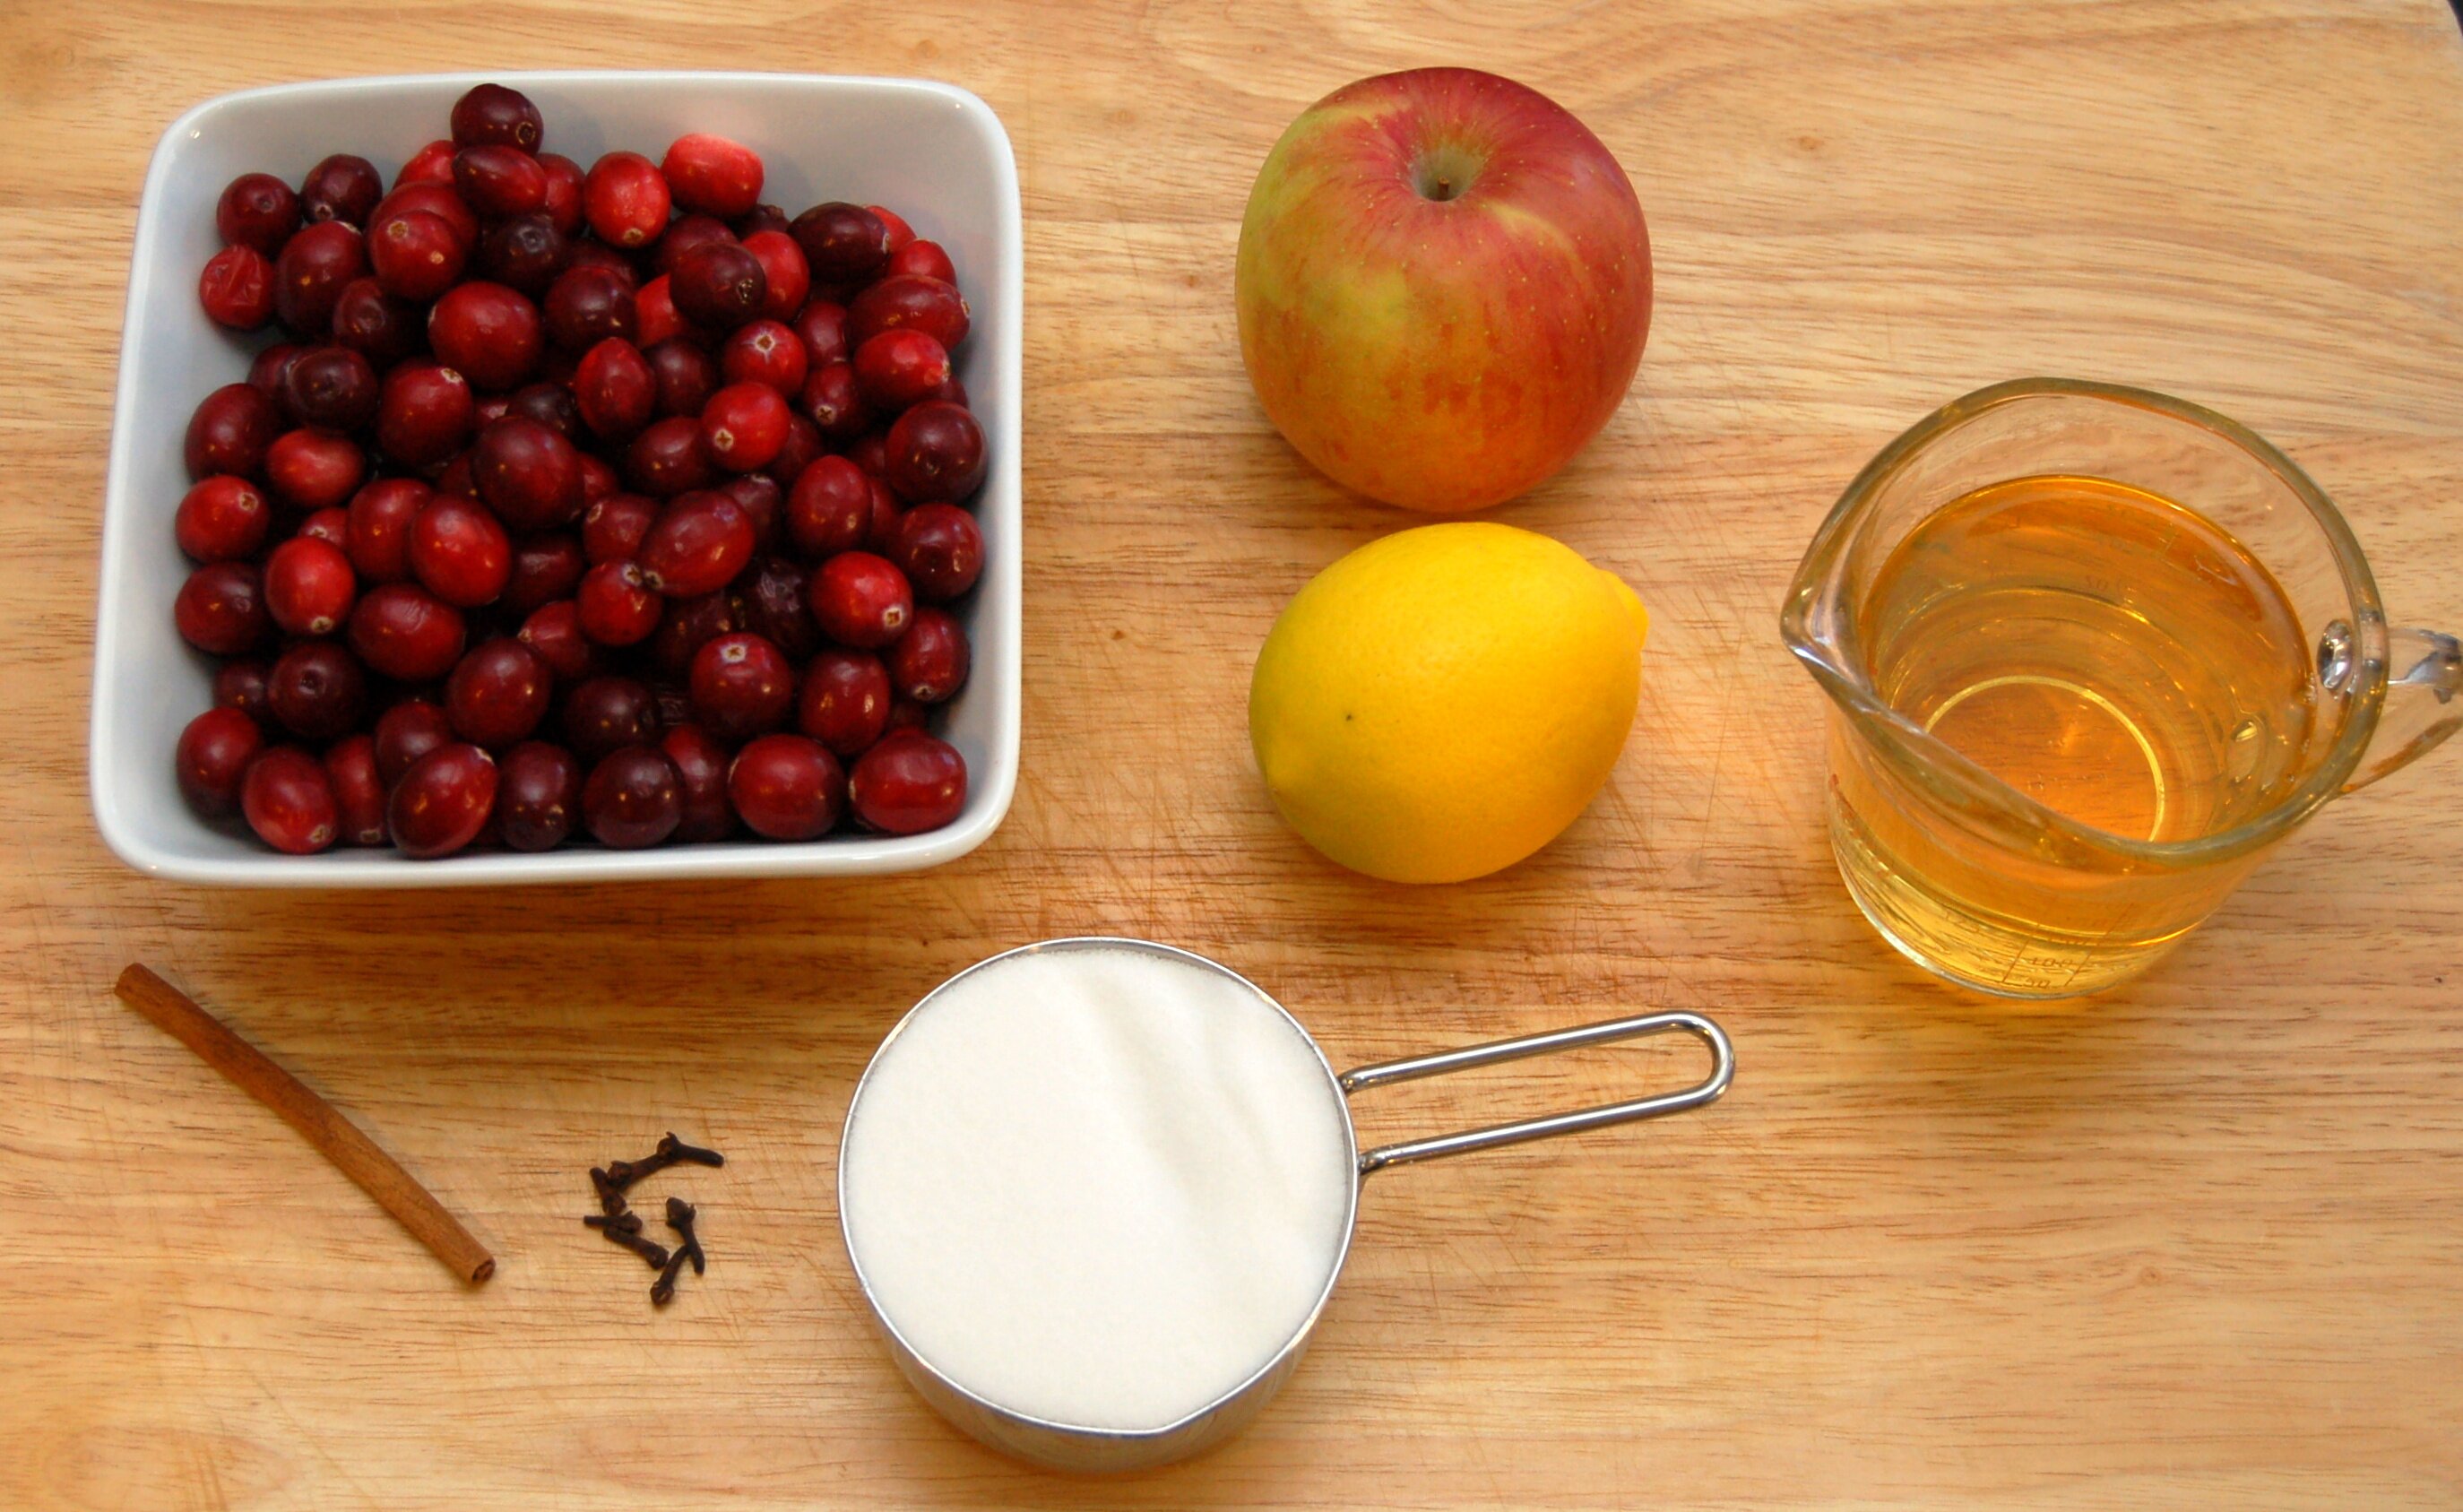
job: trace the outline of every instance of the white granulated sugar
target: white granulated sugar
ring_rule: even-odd
[[[1355,1181],[1343,1108],[1311,1043],[1269,1000],[1226,975],[1192,962],[1126,950],[1080,948],[1015,955],[951,984],[910,1019],[874,1063],[848,1119],[840,1195],[852,1255],[887,1318],[916,1354],[971,1393],[1019,1413],[1074,1426],[1137,1431],[1162,1428],[1210,1404],[1266,1365],[1301,1327],[1327,1286],[1345,1239]]]

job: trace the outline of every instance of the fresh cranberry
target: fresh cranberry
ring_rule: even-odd
[[[543,299],[543,318],[548,338],[561,349],[578,354],[611,337],[630,340],[639,332],[633,287],[613,271],[603,267],[574,267],[558,275]]]
[[[275,261],[274,309],[286,326],[305,337],[321,338],[330,331],[334,308],[342,288],[367,271],[362,234],[350,224],[329,221],[305,227],[287,241]]]
[[[526,616],[549,603],[572,597],[588,567],[579,541],[573,533],[560,531],[534,535],[517,544],[513,554],[512,574],[499,603],[507,616]]]
[[[331,783],[320,761],[300,748],[285,746],[265,751],[248,766],[241,789],[241,807],[251,829],[270,846],[289,854],[305,855],[322,851],[333,844],[338,833],[338,810]]]
[[[708,331],[722,335],[761,315],[767,300],[767,279],[762,263],[752,254],[734,243],[712,241],[693,248],[679,256],[669,276],[671,297],[684,318]]]
[[[904,731],[925,732],[928,730],[930,718],[930,708],[900,695],[893,698],[884,726],[884,734]]]
[[[582,420],[578,404],[567,386],[557,382],[540,381],[526,385],[510,396],[507,417],[527,419],[540,425],[571,445],[587,439],[587,428]],[[578,475],[580,453],[576,451],[575,464]]]
[[[638,291],[642,283],[642,277],[631,257],[602,243],[583,236],[570,236],[570,255],[567,269],[591,268],[614,274],[628,291]]]
[[[644,746],[628,746],[610,753],[595,764],[582,789],[581,811],[584,824],[595,838],[611,848],[628,849],[654,846],[667,841],[680,826],[683,814],[682,785],[675,766],[658,750]]]
[[[297,198],[287,184],[271,174],[252,171],[234,178],[218,198],[215,226],[225,245],[248,247],[270,258],[278,252],[301,223]]]
[[[773,734],[752,740],[739,752],[729,769],[728,793],[733,807],[748,828],[767,839],[791,842],[815,839],[835,826],[842,807],[845,778],[837,757],[819,743],[800,734]]]
[[[601,675],[578,685],[567,697],[561,720],[566,744],[585,766],[593,766],[618,749],[655,744],[661,729],[655,699],[647,687],[633,678]]]
[[[335,506],[314,511],[302,519],[294,532],[295,537],[320,541],[340,550],[347,550],[348,531],[348,512],[346,507]]]
[[[512,288],[534,299],[541,296],[567,265],[571,247],[543,209],[510,217],[490,227],[478,244],[476,264],[480,276]]]
[[[655,163],[635,152],[614,151],[600,157],[585,177],[583,205],[589,226],[601,240],[614,247],[631,249],[646,246],[666,229],[671,206],[670,189]]]
[[[367,483],[354,494],[348,506],[344,548],[356,576],[372,583],[402,581],[409,575],[407,545],[409,526],[433,493],[427,486],[412,479],[389,478]]]
[[[314,511],[343,504],[358,487],[366,473],[365,456],[354,443],[338,435],[302,427],[275,438],[265,453],[264,471],[274,494],[294,508]]]
[[[477,427],[482,427],[512,413],[511,394],[497,393],[476,399],[474,406],[474,420]],[[475,485],[465,493],[475,498]]]
[[[260,474],[268,449],[281,429],[281,420],[274,400],[247,383],[234,383],[213,390],[199,404],[190,420],[184,443],[184,460],[192,481],[219,473],[249,477]]]
[[[422,756],[454,739],[449,719],[441,706],[423,697],[400,699],[377,720],[373,737],[373,752],[377,775],[382,786],[390,790]]]
[[[652,251],[651,261],[653,269],[662,275],[671,274],[676,264],[686,252],[709,244],[735,244],[736,238],[730,229],[719,218],[703,213],[689,212],[679,216],[660,236]]]
[[[798,406],[824,437],[843,441],[861,435],[871,424],[874,412],[862,399],[852,363],[839,361],[812,369],[797,399]]]
[[[294,635],[320,636],[331,634],[340,626],[356,599],[358,584],[348,559],[342,551],[322,540],[300,537],[280,543],[268,558],[263,570],[263,593],[268,612],[280,628]]]
[[[827,453],[827,443],[812,421],[802,413],[791,413],[786,440],[779,453],[761,472],[784,493],[811,463]]]
[[[715,490],[734,501],[752,527],[756,551],[774,550],[783,539],[784,489],[765,471],[740,474],[724,480]]]
[[[798,698],[797,728],[842,757],[853,758],[878,741],[883,734],[893,696],[889,674],[880,658],[868,652],[830,648],[817,651],[806,668]]]
[[[782,321],[795,315],[804,304],[811,289],[811,277],[804,254],[795,240],[782,230],[758,230],[744,236],[741,245],[761,263],[766,277],[763,312],[769,318]]]
[[[809,368],[805,348],[792,328],[775,319],[760,319],[738,328],[721,346],[720,369],[730,383],[759,383],[790,397],[799,392]]]
[[[453,188],[449,177],[444,182],[414,183],[399,186],[378,206],[370,224],[381,225],[394,215],[415,210],[436,215],[450,227],[466,257],[476,245],[481,230],[478,218]]]
[[[690,416],[697,419],[720,385],[721,369],[708,354],[686,339],[674,338],[647,349],[643,355],[658,383],[660,414]]]
[[[788,494],[786,516],[788,534],[798,551],[815,562],[862,545],[871,520],[871,488],[865,473],[841,456],[823,456],[804,470]]]
[[[916,730],[891,733],[858,758],[850,775],[850,802],[858,818],[876,830],[894,835],[911,834],[941,827],[956,818],[965,803],[967,775],[964,760],[955,749],[940,739]]]
[[[906,576],[918,599],[926,603],[945,603],[967,593],[978,580],[984,563],[984,544],[979,525],[967,512],[943,502],[916,506],[902,516],[895,532],[893,549],[886,553]]]
[[[616,493],[595,504],[586,512],[580,531],[584,555],[591,565],[634,559],[662,508],[656,500],[637,493]]]
[[[394,188],[416,184],[436,184],[450,186],[452,161],[456,148],[450,139],[439,139],[428,143],[407,159],[394,180]]]
[[[330,740],[358,728],[366,702],[366,678],[360,662],[336,642],[319,640],[296,644],[275,661],[269,675],[269,696],[274,714],[284,727],[308,739]]]
[[[580,630],[578,603],[569,598],[541,605],[525,620],[516,637],[532,648],[560,681],[576,681],[586,677],[597,664],[597,650]]]
[[[270,728],[275,723],[270,701],[270,663],[251,658],[225,661],[216,670],[212,686],[214,708],[232,710],[246,714],[264,728]]]
[[[954,352],[970,329],[969,310],[957,288],[936,278],[908,274],[883,277],[861,292],[849,306],[849,334],[857,347],[883,330],[912,327],[935,338],[946,348]]]
[[[582,476],[582,493],[586,508],[621,491],[621,476],[613,465],[594,452],[584,451],[579,454]]]
[[[175,514],[175,537],[182,550],[195,561],[206,562],[244,559],[252,556],[269,537],[272,511],[263,492],[244,478],[219,474],[198,482],[184,496]]]
[[[324,755],[323,765],[336,799],[339,843],[354,845],[379,845],[386,843],[386,786],[381,782],[376,767],[373,737],[358,734],[336,743]]]
[[[455,734],[463,739],[490,749],[510,746],[528,737],[547,713],[552,682],[551,669],[538,655],[516,639],[502,636],[472,648],[458,662],[445,684],[445,706]]]
[[[808,372],[831,363],[848,361],[851,354],[848,340],[848,318],[844,306],[825,300],[813,300],[804,305],[788,322],[806,349]]]
[[[511,414],[483,427],[472,448],[473,478],[482,499],[507,526],[525,531],[547,531],[574,522],[583,511],[578,455],[571,444],[553,428],[526,416]]]
[[[820,634],[809,609],[809,574],[797,563],[779,556],[762,559],[735,586],[741,627],[772,641],[795,663],[806,662],[820,646]]]
[[[281,387],[290,364],[313,348],[303,343],[281,341],[260,350],[251,361],[247,380],[248,384],[274,401],[277,411],[281,409]]]
[[[707,454],[720,467],[738,472],[750,471],[769,464],[785,443],[790,410],[780,392],[764,383],[734,383],[713,394],[701,414],[701,439]]]
[[[884,475],[886,466],[885,428],[869,431],[840,446],[839,452],[876,481]]]
[[[302,215],[309,223],[335,221],[361,227],[385,192],[381,175],[366,159],[348,154],[334,154],[316,163],[303,181],[297,199]]]
[[[292,414],[302,424],[336,431],[350,431],[366,424],[377,413],[380,392],[376,372],[364,355],[344,346],[324,346],[307,351],[290,365],[284,379],[283,395]]]
[[[352,648],[372,671],[403,683],[425,683],[442,677],[456,664],[464,649],[466,628],[460,611],[418,584],[396,582],[376,586],[360,598],[348,622],[348,639]]]
[[[722,590],[750,561],[755,543],[752,526],[731,498],[714,491],[698,491],[679,495],[664,510],[643,541],[638,559],[643,582],[669,598],[690,598]]]
[[[337,299],[332,325],[333,340],[341,346],[361,355],[380,367],[389,366],[421,351],[425,339],[425,312],[411,301],[389,296],[373,277],[360,277],[346,285]]]
[[[490,143],[460,148],[454,160],[454,186],[460,196],[484,219],[501,219],[528,214],[541,208],[547,196],[547,174],[529,150]]]
[[[655,632],[665,609],[662,597],[645,583],[641,567],[630,561],[601,563],[585,574],[576,594],[581,633],[599,646],[620,647],[638,644]]]
[[[658,671],[680,679],[687,674],[695,655],[708,642],[740,629],[732,594],[715,592],[697,598],[670,601],[657,630],[647,644],[650,662]]]
[[[688,682],[690,705],[694,717],[723,740],[736,741],[780,727],[785,721],[796,692],[795,670],[781,650],[760,636],[740,632],[720,637],[703,646],[693,658]]]
[[[274,316],[274,266],[265,255],[248,245],[234,245],[218,252],[206,264],[199,281],[199,299],[208,317],[222,326],[244,331],[258,329]]]
[[[728,755],[724,747],[699,727],[687,724],[669,729],[659,742],[659,748],[677,771],[683,810],[673,839],[683,844],[725,840],[734,832],[736,821],[728,791]]]
[[[810,602],[817,622],[827,636],[844,646],[865,648],[884,647],[904,633],[914,613],[910,587],[902,573],[888,560],[868,552],[849,551],[830,558],[813,574]]]
[[[489,821],[496,800],[499,774],[492,756],[476,745],[459,742],[443,745],[420,757],[393,787],[387,806],[387,825],[397,846],[407,856],[421,860],[441,858],[464,849],[479,837]]]
[[[787,232],[793,221],[779,206],[762,202],[730,222],[730,229],[740,241],[766,231]]]
[[[888,257],[888,230],[882,219],[864,207],[834,201],[811,208],[794,220],[792,233],[806,255],[812,279],[821,283],[858,283],[874,277]]]
[[[886,557],[892,556],[898,539],[903,516],[895,497],[878,475],[866,473],[873,506],[871,521],[862,549]]]
[[[968,391],[953,371],[938,387],[929,394],[928,398],[952,403],[963,408],[970,407]]]
[[[584,424],[597,438],[613,444],[626,441],[645,427],[657,412],[658,378],[640,350],[624,338],[612,336],[588,348],[577,366],[573,393]]]
[[[882,220],[888,233],[888,250],[893,252],[916,239],[916,234],[907,221],[896,212],[877,205],[867,207],[873,214]]]
[[[692,417],[678,415],[659,420],[641,431],[626,448],[624,466],[626,481],[635,489],[657,497],[666,497],[707,486],[715,479],[715,470],[703,449],[700,422]]]
[[[936,340],[919,330],[905,327],[886,330],[869,339],[858,350],[853,362],[860,391],[875,407],[895,413],[932,396],[951,376],[948,353]]]
[[[424,301],[435,298],[460,278],[467,257],[465,246],[451,225],[430,211],[413,209],[393,211],[370,227],[366,252],[376,279],[383,291],[405,299]]]
[[[506,846],[516,851],[538,852],[555,848],[570,837],[580,816],[581,768],[570,752],[540,740],[516,745],[500,760],[496,807]]]
[[[458,148],[499,146],[535,154],[544,142],[543,117],[535,105],[521,92],[496,83],[487,82],[473,86],[456,100],[449,117],[452,143]]]
[[[419,582],[447,603],[466,608],[493,603],[503,591],[511,576],[512,544],[505,529],[488,510],[468,499],[441,493],[431,498],[414,519],[408,538],[408,560]]]
[[[459,371],[434,362],[415,361],[403,363],[386,374],[380,392],[376,427],[378,444],[387,457],[405,468],[427,468],[450,459],[466,446],[474,424],[475,403],[469,383]]]
[[[918,238],[891,252],[884,272],[888,274],[916,274],[935,278],[954,286],[957,281],[954,267],[945,250],[938,243]]]
[[[727,139],[703,132],[678,138],[670,146],[661,167],[678,205],[687,209],[729,220],[744,214],[757,205],[765,173],[760,158],[749,148]]]
[[[674,304],[670,280],[664,274],[638,288],[636,296],[637,342],[646,350],[687,334],[689,328]]]
[[[249,764],[264,747],[264,734],[254,719],[234,709],[213,708],[196,716],[183,731],[175,751],[175,771],[180,791],[193,812],[207,820],[227,818],[240,811],[242,782]]]
[[[970,646],[963,627],[944,610],[929,606],[918,608],[908,628],[885,652],[885,661],[897,692],[921,704],[938,704],[954,695],[967,680],[971,661]]]
[[[500,284],[471,281],[448,291],[429,312],[428,337],[437,358],[465,375],[476,388],[503,391],[517,387],[535,368],[543,340],[537,308],[523,294]]]
[[[547,181],[547,190],[541,208],[550,218],[559,235],[569,239],[579,234],[585,224],[583,206],[584,175],[579,165],[571,159],[560,154],[542,153],[537,156]]]
[[[945,401],[929,401],[906,410],[891,427],[885,442],[884,479],[895,493],[910,503],[961,501],[972,494],[983,483],[987,469],[983,431],[970,410]]]

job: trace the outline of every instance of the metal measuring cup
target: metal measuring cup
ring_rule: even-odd
[[[841,1237],[867,1305],[899,1368],[918,1392],[954,1425],[990,1447],[1054,1469],[1096,1473],[1152,1467],[1187,1457],[1233,1435],[1254,1417],[1296,1367],[1340,1275],[1356,1227],[1360,1180],[1349,1183],[1339,1247],[1313,1308],[1270,1360],[1205,1406],[1157,1429],[1124,1430],[1056,1422],[1010,1409],[959,1385],[920,1355],[900,1333],[865,1275],[847,1218],[846,1156],[872,1074],[904,1030],[956,982],[1019,954],[1070,951],[1140,952],[1200,967],[1235,982],[1286,1020],[1309,1045],[1338,1108],[1346,1157],[1362,1179],[1381,1169],[1688,1111],[1712,1103],[1728,1089],[1733,1073],[1733,1050],[1722,1029],[1704,1016],[1679,1011],[1636,1016],[1372,1064],[1339,1075],[1297,1019],[1255,984],[1208,957],[1153,942],[1117,937],[1071,937],[1041,942],[999,953],[956,975],[921,999],[884,1039],[854,1093],[841,1137],[839,1175]],[[1713,1058],[1709,1076],[1683,1090],[1360,1150],[1347,1109],[1350,1093],[1538,1055],[1669,1032],[1689,1033],[1703,1041]]]

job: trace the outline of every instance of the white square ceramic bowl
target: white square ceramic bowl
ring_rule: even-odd
[[[925,868],[970,852],[1001,823],[1015,789],[1020,716],[1020,470],[1022,236],[1015,162],[1004,128],[984,101],[959,88],[921,80],[687,72],[426,75],[344,79],[254,89],[209,100],[178,119],[161,140],[142,193],[133,256],[105,504],[90,747],[92,803],[104,841],[134,868],[170,880],[239,886],[397,887],[725,876],[867,874]],[[188,484],[180,453],[186,417],[205,393],[241,378],[261,338],[238,339],[210,323],[196,299],[197,273],[218,246],[213,210],[222,187],[241,171],[268,170],[294,183],[326,153],[355,151],[390,173],[418,147],[443,134],[452,101],[489,77],[523,90],[544,112],[548,147],[587,164],[620,146],[656,156],[687,131],[712,131],[752,145],[767,165],[763,198],[794,212],[825,199],[889,205],[948,252],[970,301],[973,323],[957,366],[991,448],[989,479],[973,506],[986,538],[987,568],[963,613],[973,643],[972,677],[947,711],[945,734],[966,757],[970,786],[962,814],[945,829],[906,838],[838,836],[805,844],[722,843],[622,852],[579,845],[542,854],[486,853],[418,863],[390,850],[344,849],[293,858],[194,818],[176,792],[171,756],[184,724],[209,705],[211,665],[175,634],[169,605],[190,567],[172,540],[172,512]]]

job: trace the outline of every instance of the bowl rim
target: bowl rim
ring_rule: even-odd
[[[736,70],[514,69],[351,76],[259,85],[213,96],[181,112],[158,137],[142,187],[131,248],[102,501],[85,773],[91,812],[105,846],[130,868],[161,880],[242,887],[422,887],[699,878],[870,875],[925,869],[955,860],[979,847],[1004,822],[1015,796],[1023,722],[1023,214],[1014,144],[996,111],[964,87],[926,78]],[[769,843],[742,839],[636,851],[576,847],[534,853],[494,852],[417,863],[385,848],[337,848],[306,857],[266,852],[205,858],[171,852],[141,829],[123,805],[106,735],[118,725],[119,690],[111,670],[124,658],[119,627],[132,585],[130,492],[141,440],[125,420],[138,397],[138,347],[149,310],[143,272],[162,263],[166,230],[161,208],[180,140],[215,112],[300,96],[346,97],[411,86],[447,88],[490,81],[520,85],[784,85],[820,94],[856,92],[937,98],[967,113],[989,151],[997,265],[986,273],[998,296],[992,330],[1011,370],[1015,399],[998,428],[992,486],[1006,486],[1016,524],[1014,548],[987,568],[1007,593],[994,658],[978,657],[975,671],[995,694],[986,773],[970,772],[971,813],[923,835]]]

